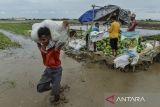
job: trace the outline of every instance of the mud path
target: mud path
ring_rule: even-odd
[[[89,63],[83,64],[79,63],[72,59],[68,57],[62,52],[61,56],[63,69],[62,84],[63,85],[67,84],[70,88],[70,90],[64,93],[69,102],[65,104],[57,106],[60,107],[104,107],[104,99],[105,93],[112,93],[110,94],[119,93],[130,93],[137,92],[142,93],[140,92],[147,93],[160,93],[160,74],[159,70],[160,68],[159,63],[156,63],[149,68],[148,71],[140,71],[133,73],[126,73],[112,70],[105,66],[103,63],[99,64]],[[22,46],[22,48],[16,49],[12,49],[0,51],[0,107],[53,107],[48,102],[49,95],[46,93],[40,94],[36,92],[36,85],[44,69],[41,58],[40,53],[39,53],[35,43],[29,39],[24,38],[5,31],[4,30],[0,30],[2,32],[12,39],[19,42]]]

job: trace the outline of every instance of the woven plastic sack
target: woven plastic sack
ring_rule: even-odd
[[[45,20],[40,23],[36,23],[32,25],[32,27],[31,38],[36,42],[38,42],[39,38],[38,40],[38,31],[40,27],[45,27],[49,28],[50,32],[51,32],[51,36],[52,40],[65,43],[67,42],[68,37],[67,30],[69,29],[65,29],[63,26],[63,21],[55,21],[49,20]]]

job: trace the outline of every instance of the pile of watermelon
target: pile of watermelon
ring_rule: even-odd
[[[137,52],[140,53],[143,49],[143,47],[141,43],[141,39],[139,38],[138,42],[137,40],[133,38],[134,39],[129,39],[127,38],[121,41],[119,38],[118,45],[118,49],[117,54],[119,55],[124,53],[124,48],[125,50],[126,46],[129,46],[129,48],[133,48],[136,47],[137,48]],[[112,50],[110,46],[109,38],[105,38],[107,39],[104,39],[100,41],[99,41],[96,43],[97,47],[97,51],[102,51],[106,56],[111,55],[112,55]]]

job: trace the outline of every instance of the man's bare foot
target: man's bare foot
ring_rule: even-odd
[[[50,102],[50,104],[58,104],[60,100],[60,95],[53,95],[55,96],[51,96],[49,100]]]

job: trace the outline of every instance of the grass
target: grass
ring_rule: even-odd
[[[8,23],[10,22],[6,23],[8,22],[4,23],[0,23],[0,29],[2,29],[10,31],[17,34],[25,36],[29,36],[30,35],[29,30],[31,30],[32,24],[28,22],[14,22],[16,23],[12,22],[14,23]]]
[[[20,47],[22,46],[18,43],[12,41],[2,33],[0,33],[0,49],[4,49],[12,47]]]
[[[153,35],[145,37],[142,38],[145,40],[155,40],[160,41],[160,34],[156,34],[158,35]]]
[[[138,23],[145,24],[160,24],[160,21],[137,21]]]
[[[136,21],[138,22],[138,26],[143,28],[152,29],[160,30],[160,22],[158,21]]]

